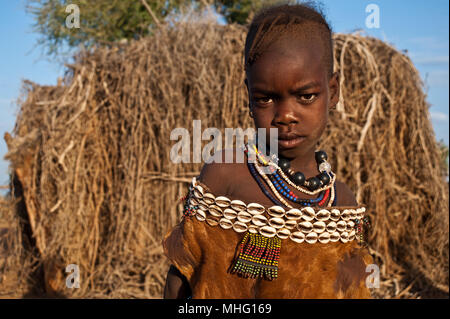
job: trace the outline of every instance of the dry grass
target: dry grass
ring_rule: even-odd
[[[0,281],[0,291],[19,296],[38,294],[44,290],[51,296],[98,298],[161,298],[168,264],[160,245],[162,237],[180,218],[182,205],[174,203],[185,193],[190,179],[199,172],[202,163],[175,164],[170,161],[169,152],[174,142],[169,140],[171,130],[182,126],[192,132],[192,120],[201,118],[203,127],[252,127],[248,113],[242,61],[245,33],[244,27],[181,22],[173,27],[161,27],[155,36],[123,46],[80,53],[73,65],[68,66],[66,77],[57,87],[47,87],[28,82],[24,86],[24,95],[13,136],[6,134],[11,164],[23,195],[16,192],[11,201],[3,201],[0,222],[9,225],[12,245],[0,274],[15,282],[18,261],[37,256],[41,272],[23,262],[24,279],[15,288]],[[323,145],[337,174],[354,189],[359,201],[368,205],[373,228],[370,238],[371,250],[381,268],[383,287],[376,292],[378,297],[415,297],[448,296],[448,192],[441,173],[439,154],[419,76],[410,59],[381,41],[357,35],[335,35],[336,69],[341,73],[342,99],[330,119]],[[81,289],[66,289],[64,268],[69,264],[79,264],[81,277]],[[27,226],[35,237],[30,246],[21,244]],[[27,218],[20,226],[19,212]],[[18,197],[21,207],[11,204]]]

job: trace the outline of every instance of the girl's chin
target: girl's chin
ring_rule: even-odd
[[[289,159],[294,159],[298,157],[301,157],[305,155],[310,151],[306,150],[308,149],[305,145],[298,146],[297,147],[284,149],[280,148],[278,150],[278,156],[280,156]]]

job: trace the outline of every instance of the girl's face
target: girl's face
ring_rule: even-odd
[[[314,151],[327,123],[329,108],[335,106],[339,98],[339,86],[337,73],[329,78],[326,65],[323,60],[324,54],[324,46],[318,41],[289,41],[285,40],[273,45],[259,57],[253,65],[248,69],[246,83],[256,128],[265,128],[267,144],[270,140],[270,128],[278,128],[278,149],[281,156],[292,159],[299,157],[310,156]]]

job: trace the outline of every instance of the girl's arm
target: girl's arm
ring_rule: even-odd
[[[189,284],[184,276],[179,272],[177,268],[171,265],[167,274],[165,287],[164,290],[164,299],[185,299],[191,296],[191,292],[190,289]]]

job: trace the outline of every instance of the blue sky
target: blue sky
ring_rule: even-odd
[[[348,33],[360,28],[370,35],[392,43],[398,50],[406,50],[427,85],[428,101],[431,105],[430,112],[437,139],[449,144],[449,6],[448,0],[425,1],[421,0],[391,0],[375,1],[353,0],[323,0],[325,11],[334,31]],[[27,79],[43,85],[51,85],[56,83],[58,77],[63,75],[64,69],[58,62],[46,60],[40,47],[34,47],[39,36],[32,31],[33,18],[25,13],[24,0],[0,0],[0,34],[3,42],[0,55],[0,185],[6,185],[8,181],[8,162],[2,159],[7,150],[3,137],[5,132],[12,132],[18,107],[13,102],[19,97],[22,80]],[[365,11],[368,4],[376,4],[380,10],[380,28],[367,28],[365,24],[366,17],[370,14]]]

